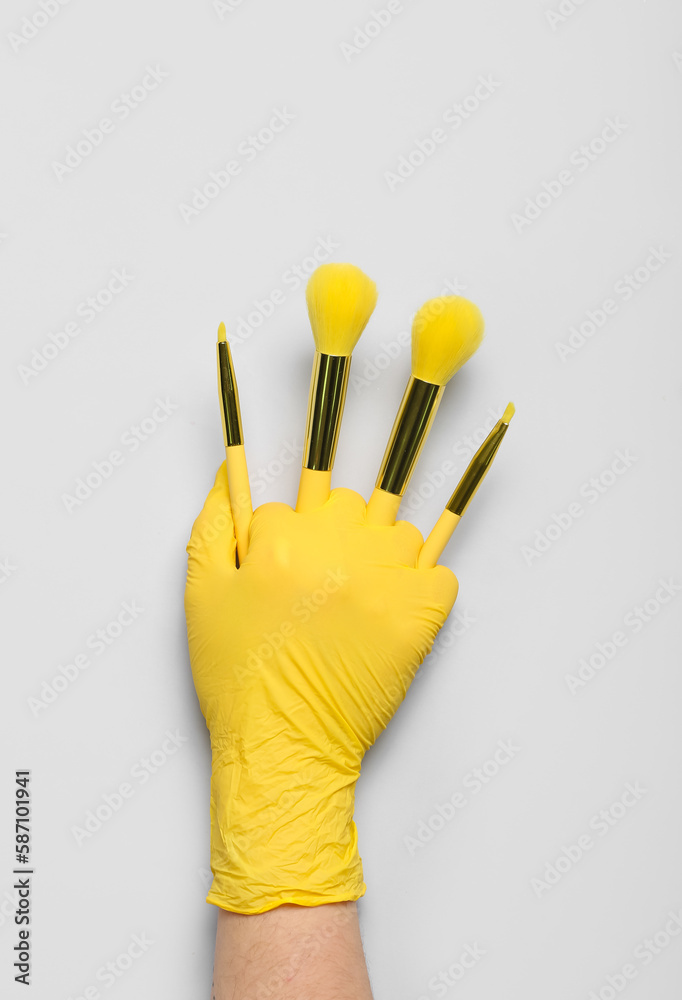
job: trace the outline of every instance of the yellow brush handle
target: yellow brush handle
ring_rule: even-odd
[[[420,552],[417,565],[419,569],[427,569],[435,566],[446,547],[461,518],[460,515],[455,514],[446,508],[441,514],[439,519],[426,540]]]
[[[402,500],[401,496],[390,493],[379,488],[375,488],[370,498],[367,508],[367,520],[368,524],[380,526],[394,525],[400,505]]]
[[[329,499],[331,487],[331,470],[321,471],[302,468],[295,511],[303,513],[319,508]]]
[[[234,445],[225,448],[230,501],[235,528],[238,555],[241,564],[247,554],[249,529],[253,511],[244,445]]]

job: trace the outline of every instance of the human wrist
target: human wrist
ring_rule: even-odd
[[[243,915],[222,910],[218,913],[214,973],[214,1000],[226,1000],[237,997],[276,996],[282,1000],[299,1000],[303,996],[326,1000],[371,1000],[371,993],[359,929],[357,906],[352,900],[315,907],[283,905],[262,914]]]

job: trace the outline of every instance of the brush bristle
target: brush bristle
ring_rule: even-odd
[[[503,423],[509,424],[515,412],[515,406],[511,401],[507,406],[503,414],[501,419]]]
[[[350,356],[376,305],[377,291],[375,283],[356,266],[349,264],[330,263],[319,266],[309,279],[306,291],[308,310],[316,348],[320,353],[337,356]]]
[[[227,337],[225,323],[221,322],[218,329],[218,342],[227,342]]]
[[[445,296],[427,301],[416,314],[412,327],[412,373],[414,377],[432,384],[445,385],[476,351],[480,345],[483,337],[484,321],[479,309],[471,302],[461,296]]]

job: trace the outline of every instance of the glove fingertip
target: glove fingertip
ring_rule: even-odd
[[[459,587],[459,582],[454,572],[449,567],[439,564],[428,571],[436,582],[436,586],[438,590],[443,596],[446,605],[450,610],[457,599]]]

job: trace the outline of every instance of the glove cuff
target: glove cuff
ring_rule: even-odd
[[[357,829],[353,820],[355,787],[360,771],[360,756],[340,762],[315,752],[304,754],[299,747],[268,745],[266,754],[261,746],[250,751],[231,736],[212,740],[211,817],[211,867],[215,877],[206,901],[222,908],[245,914],[261,913],[286,903],[312,906],[360,898],[366,891],[357,841]],[[278,761],[274,775],[273,760]]]

